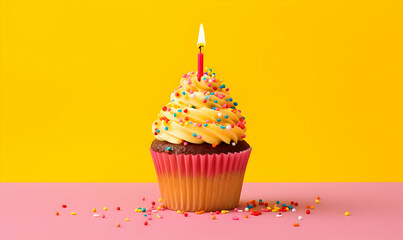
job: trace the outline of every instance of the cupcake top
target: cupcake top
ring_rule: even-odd
[[[234,145],[245,138],[246,124],[245,117],[242,116],[241,111],[237,109],[238,103],[233,100],[229,94],[229,90],[221,79],[216,79],[215,75],[210,68],[198,82],[197,75],[193,72],[184,75],[180,82],[180,86],[171,94],[171,102],[162,107],[157,120],[153,122],[152,130],[156,138],[161,141],[166,141],[170,143],[187,145],[187,143],[201,144],[206,143],[210,144],[214,147],[223,142]]]

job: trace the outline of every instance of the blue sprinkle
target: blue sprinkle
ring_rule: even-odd
[[[167,151],[170,151],[171,149],[171,147],[167,147]]]
[[[259,202],[263,202],[263,200],[261,199],[259,199]]]
[[[145,212],[146,210],[146,208],[142,208],[142,211]]]
[[[145,214],[144,217],[147,217],[149,215]]]
[[[210,94],[210,95],[214,95],[214,92],[213,92],[211,93]]]
[[[225,84],[224,84],[220,86],[220,89],[225,88]]]
[[[221,122],[221,119],[219,118],[216,120],[219,122]]]
[[[194,136],[192,137],[197,137],[197,134],[195,133],[191,134]]]
[[[206,77],[201,78],[204,80],[206,80]]]
[[[221,129],[225,129],[225,126],[221,125],[221,127],[220,125]]]
[[[157,133],[159,133],[161,131],[157,129]]]
[[[179,108],[178,112],[182,112],[181,108],[180,110]]]
[[[209,69],[209,71],[212,71],[212,69]]]
[[[208,99],[210,97],[207,96],[205,97],[204,98],[204,99]]]
[[[226,115],[225,114],[225,118],[228,118],[230,116]]]
[[[192,121],[190,121],[189,124],[192,124]]]
[[[236,106],[238,106],[238,103],[236,102],[232,103]]]
[[[286,207],[287,206],[284,202],[282,205],[282,206]]]
[[[289,205],[289,209],[293,209],[292,205]]]
[[[196,107],[194,106],[191,107],[194,109],[196,109]]]
[[[174,99],[171,100],[174,102]]]
[[[219,101],[215,100],[214,99],[214,103],[217,103]]]
[[[276,201],[276,204],[279,204],[280,202],[281,201]]]
[[[231,98],[227,99],[232,102],[233,99]]]
[[[211,108],[214,110],[217,108],[213,107]]]
[[[177,115],[176,113],[173,114],[175,118]]]
[[[206,123],[205,122],[204,127],[207,127],[209,125]]]
[[[165,130],[168,130],[168,127],[165,127]]]
[[[233,109],[235,109],[235,106],[230,107]]]

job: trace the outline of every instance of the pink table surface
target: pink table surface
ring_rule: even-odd
[[[296,213],[288,212],[283,214],[283,218],[276,218],[274,213],[264,213],[260,216],[244,218],[245,213],[219,214],[216,220],[212,220],[210,214],[197,215],[191,212],[187,218],[173,211],[161,211],[162,219],[156,219],[154,213],[148,226],[142,225],[146,219],[141,213],[137,213],[133,210],[140,206],[149,207],[152,200],[158,203],[159,193],[157,184],[153,183],[0,183],[0,240],[23,239],[228,239],[363,239],[403,239],[403,183],[245,183],[240,203],[243,208],[247,200],[262,198],[272,204],[277,200],[284,202],[293,200],[299,202]],[[105,214],[106,218],[93,218],[91,208],[96,208],[99,214]],[[310,215],[305,213],[307,203],[315,206]],[[314,202],[317,195],[321,197],[319,205]],[[343,214],[347,210],[352,214],[347,217]],[[238,216],[240,220],[232,220],[232,216]],[[300,227],[293,227],[293,223],[300,223]],[[70,215],[72,211],[77,212],[76,216]],[[67,204],[67,208],[63,209],[61,204]],[[109,207],[107,211],[101,210],[105,206]],[[302,214],[303,220],[296,219]],[[54,215],[56,211],[60,212],[59,216]],[[117,222],[121,224],[120,228],[116,227]],[[115,210],[118,205],[122,210]],[[131,221],[124,221],[127,216]],[[143,196],[146,200],[142,201]]]

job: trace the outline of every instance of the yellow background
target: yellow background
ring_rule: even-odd
[[[205,63],[230,87],[232,95],[239,103],[248,123],[247,140],[253,147],[245,181],[402,181],[402,155],[403,7],[402,1],[203,1],[0,1],[0,78],[1,84],[0,181],[97,181],[157,181],[148,149],[153,138],[151,126],[162,106],[168,102],[171,91],[177,87],[182,74],[197,69],[197,38],[200,22],[204,24],[206,36]]]

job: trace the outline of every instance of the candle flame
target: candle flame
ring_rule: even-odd
[[[205,45],[205,38],[203,25],[201,24],[200,26],[198,39],[197,46],[198,48],[206,46]]]

